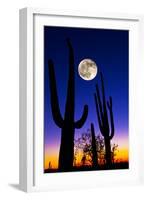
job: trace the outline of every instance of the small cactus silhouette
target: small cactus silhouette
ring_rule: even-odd
[[[99,90],[98,84],[96,84],[96,92],[94,95],[95,102],[97,115],[99,127],[102,135],[103,135],[105,143],[105,157],[107,166],[110,167],[112,162],[111,157],[111,139],[113,138],[115,130],[114,129],[113,111],[112,110],[112,97],[109,97],[109,102],[108,100],[106,105],[105,91],[104,86],[104,81],[102,73],[100,72],[101,79],[102,93],[102,99],[101,101]],[[110,125],[109,122],[108,115],[107,111],[109,111],[110,117]]]
[[[92,144],[92,164],[93,168],[97,168],[98,166],[98,158],[97,154],[96,141],[95,134],[94,125],[95,124],[91,123],[91,130]]]
[[[82,116],[79,120],[75,122],[74,118],[75,112],[75,82],[74,61],[74,54],[72,46],[69,39],[67,39],[67,43],[69,51],[69,71],[68,84],[66,100],[65,108],[64,117],[62,117],[60,112],[58,99],[55,76],[53,60],[52,62],[51,58],[48,62],[49,75],[50,89],[51,106],[53,119],[57,126],[61,128],[61,140],[59,156],[59,165],[58,167],[60,171],[69,171],[71,170],[73,166],[74,154],[74,138],[75,128],[80,129],[84,124],[87,118],[88,114],[88,105],[85,105],[84,108]]]

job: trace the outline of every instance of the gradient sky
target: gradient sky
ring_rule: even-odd
[[[44,134],[45,156],[45,162],[51,161],[57,164],[61,133],[61,129],[57,127],[52,118],[50,102],[49,80],[48,73],[48,59],[52,59],[54,61],[57,86],[60,108],[62,116],[64,115],[67,88],[68,72],[68,50],[66,42],[66,38],[70,38],[74,50],[75,66],[76,75],[75,76],[75,120],[78,120],[82,115],[84,104],[88,104],[89,108],[88,117],[84,126],[80,129],[75,129],[75,137],[79,137],[81,133],[86,131],[90,127],[90,123],[93,122],[95,126],[96,133],[99,133],[99,129],[98,125],[96,112],[93,94],[95,90],[95,85],[98,81],[100,84],[99,74],[92,81],[86,81],[80,78],[78,74],[78,65],[82,59],[89,58],[93,60],[104,75],[104,79],[106,98],[108,98],[111,94],[113,101],[113,108],[115,128],[115,135],[113,139],[121,148],[128,149],[128,50],[129,32],[125,30],[96,29],[53,27],[45,26],[44,29]]]

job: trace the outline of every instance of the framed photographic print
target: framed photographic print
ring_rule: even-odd
[[[25,8],[20,11],[20,188],[25,191],[33,191],[76,188],[83,187],[87,188],[91,187],[106,186],[122,184],[137,184],[142,182],[143,178],[143,134],[141,123],[140,95],[142,88],[141,78],[143,63],[142,55],[143,51],[142,39],[143,35],[142,27],[142,16],[112,14],[75,11],[49,11],[45,9],[39,9]]]

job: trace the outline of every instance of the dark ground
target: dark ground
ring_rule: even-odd
[[[111,167],[105,166],[107,165],[102,165],[96,168],[92,168],[91,166],[82,166],[72,167],[74,168],[68,171],[69,172],[85,171],[93,171],[106,170],[110,170],[125,169],[129,169],[129,163],[127,162],[123,162],[119,163],[116,163],[111,165]],[[61,172],[60,170],[56,169],[47,169],[43,171],[45,172],[43,173],[52,173]],[[66,170],[65,172],[67,172]]]

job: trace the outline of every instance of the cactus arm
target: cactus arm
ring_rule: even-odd
[[[67,94],[65,108],[64,118],[65,120],[67,119],[73,121],[74,119],[75,100],[75,80],[74,63],[74,54],[73,49],[71,43],[69,39],[66,39],[67,44],[69,52],[69,58],[68,60],[69,64],[68,79],[67,90]]]
[[[101,118],[103,118],[102,104],[99,91],[98,84],[96,84],[96,93],[98,101],[100,114],[101,114]]]
[[[54,69],[54,65],[52,60],[49,60],[48,63],[49,78],[50,84],[51,100],[51,106],[53,118],[56,124],[61,128],[63,127],[63,123],[64,121],[62,117],[60,112],[58,98],[56,86],[56,82]]]
[[[105,94],[104,81],[102,73],[100,72],[101,79],[102,87],[102,92],[103,106],[103,110],[105,116],[107,114],[106,103]]]
[[[79,120],[74,123],[75,127],[75,128],[80,129],[82,127],[86,120],[88,115],[88,105],[85,105],[84,108],[82,116],[80,119],[81,120]]]
[[[109,131],[109,126],[108,117],[106,105],[105,91],[104,84],[104,80],[102,72],[100,72],[101,79],[102,91],[103,106],[103,116],[105,127],[107,131],[108,133]]]
[[[100,117],[100,114],[98,105],[97,96],[95,92],[94,97],[96,106],[96,110],[98,119],[99,127],[102,134],[103,136],[103,131],[102,122],[100,121],[102,121]]]
[[[110,97],[108,102],[107,103],[108,108],[110,113],[110,117],[111,127],[111,135],[109,137],[111,140],[113,138],[115,130],[114,129],[114,122],[112,108],[112,97]]]
[[[105,93],[104,84],[104,80],[103,77],[102,72],[100,72],[101,80],[102,85],[101,83],[102,91],[103,105],[106,110],[106,106]]]

